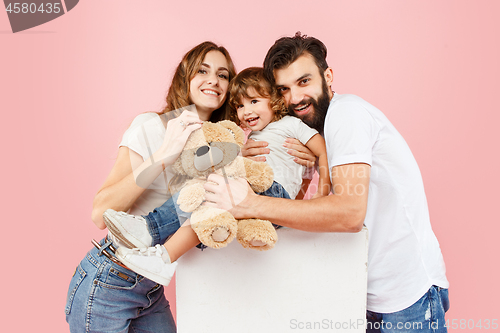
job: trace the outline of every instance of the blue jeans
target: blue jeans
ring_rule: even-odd
[[[182,212],[176,203],[179,195],[179,191],[161,206],[156,208],[150,213],[144,216],[148,226],[149,232],[153,239],[152,246],[159,244],[163,244],[169,236],[177,231],[184,222],[190,217],[191,213]],[[289,195],[282,185],[274,181],[271,187],[264,192],[258,193],[257,194],[266,196],[291,199]]]
[[[92,248],[77,267],[69,286],[65,311],[66,315],[66,320],[69,324],[71,333],[90,332],[115,332],[119,333],[132,332],[142,333],[151,332],[172,333],[176,332],[176,328],[169,304],[164,295],[164,287],[114,263],[103,255],[97,248]],[[105,243],[104,239],[100,241],[101,246]]]
[[[415,332],[422,333],[444,333],[448,331],[445,326],[445,313],[449,308],[448,289],[444,289],[433,285],[424,296],[411,306],[398,312],[392,313],[378,313],[367,311],[367,333],[375,333],[400,332],[411,333]]]
[[[147,215],[143,216],[146,220],[149,232],[152,237],[152,242],[151,246],[155,246],[157,244],[164,244],[167,238],[178,230],[183,223],[190,217],[191,213],[184,212],[177,206],[177,201],[180,191],[171,196],[162,206],[156,208]]]

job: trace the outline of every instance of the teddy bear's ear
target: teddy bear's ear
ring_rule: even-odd
[[[231,121],[227,120],[223,120],[216,123],[224,127],[232,134],[235,139],[236,143],[241,147],[239,148],[243,147],[244,139],[245,136],[243,130],[235,123]]]

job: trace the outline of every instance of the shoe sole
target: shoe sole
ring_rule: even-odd
[[[132,248],[140,248],[149,247],[151,244],[145,244],[139,240],[134,237],[124,229],[118,224],[115,224],[115,220],[107,212],[103,212],[103,219],[105,224],[108,229],[120,242],[124,243],[127,247]]]
[[[166,278],[162,276],[143,269],[142,268],[137,266],[130,262],[125,258],[121,256],[121,254],[117,252],[116,257],[126,266],[133,271],[147,278],[148,279],[160,284],[164,286],[168,286],[175,272],[175,267],[177,266],[177,262],[172,263],[170,264],[175,266],[172,268],[174,268],[170,278]]]

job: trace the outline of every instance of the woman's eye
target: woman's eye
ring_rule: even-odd
[[[228,80],[228,75],[224,74],[219,74],[219,77],[223,79]]]
[[[205,74],[208,72],[204,69],[199,69],[198,72],[200,74]]]

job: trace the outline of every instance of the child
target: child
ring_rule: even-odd
[[[283,197],[294,199],[299,195],[301,199],[306,192],[309,180],[303,181],[305,167],[294,162],[292,157],[282,145],[287,138],[295,138],[305,145],[318,157],[319,175],[318,190],[315,197],[328,195],[330,191],[330,182],[328,170],[325,141],[317,131],[309,127],[298,118],[289,116],[283,101],[277,92],[265,78],[262,68],[250,67],[239,73],[229,87],[230,96],[229,105],[236,111],[231,114],[233,121],[252,131],[248,137],[257,141],[267,141],[270,152],[266,157],[266,161],[273,169],[275,182],[279,183],[286,191],[288,195]]]
[[[282,145],[287,138],[295,138],[304,144],[318,157],[319,169],[318,190],[315,197],[328,195],[331,187],[328,171],[325,142],[318,132],[304,124],[300,119],[286,115],[287,111],[283,102],[271,85],[264,77],[262,68],[251,67],[244,70],[233,79],[229,86],[230,98],[229,103],[232,109],[231,119],[251,130],[249,138],[268,142],[270,151],[266,161],[274,170],[274,182],[271,188],[261,194],[269,196],[293,199],[302,191],[301,198],[306,191],[310,181],[302,179],[306,168],[294,162],[293,158]],[[190,244],[196,235],[191,228],[180,228],[180,219],[185,220],[190,216],[176,207],[177,193],[165,203],[146,216],[133,216],[126,213],[107,210],[103,216],[108,229],[118,240],[135,249],[120,247],[117,252],[117,257],[130,269],[152,280],[162,284],[168,284],[172,270],[163,268],[191,248]],[[175,230],[175,234],[163,246],[159,245]],[[145,249],[155,243],[157,247]]]

